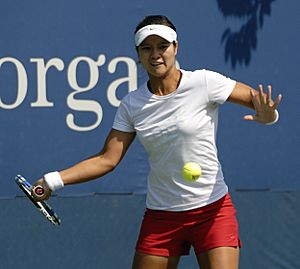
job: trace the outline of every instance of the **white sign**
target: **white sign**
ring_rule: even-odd
[[[99,126],[103,117],[103,110],[101,104],[94,100],[86,100],[76,99],[76,95],[79,93],[90,91],[94,88],[99,80],[99,68],[105,64],[106,60],[105,55],[100,54],[96,60],[86,56],[75,57],[66,68],[63,59],[57,58],[52,58],[45,63],[44,58],[31,58],[30,62],[36,64],[37,80],[37,99],[33,102],[29,103],[31,107],[54,107],[54,102],[47,99],[47,73],[50,68],[54,68],[61,73],[65,68],[67,71],[67,80],[70,87],[73,91],[67,96],[67,105],[71,110],[85,112],[93,112],[96,116],[96,121],[88,126],[80,126],[75,123],[75,117],[72,113],[66,114],[66,123],[69,128],[76,131],[91,131]],[[127,76],[119,78],[111,82],[107,89],[107,98],[110,104],[115,107],[119,107],[120,101],[117,97],[117,90],[120,85],[124,83],[128,84],[128,92],[137,89],[137,69],[135,61],[128,57],[118,57],[111,60],[108,64],[107,71],[112,74],[116,71],[118,64],[122,62],[126,64],[128,72]],[[27,95],[28,87],[28,78],[26,70],[22,62],[15,58],[11,57],[0,58],[0,73],[1,71],[1,66],[5,64],[13,64],[15,67],[17,75],[17,93],[14,102],[10,103],[6,103],[2,100],[0,94],[0,108],[8,110],[14,109],[20,106],[23,102]],[[79,62],[87,65],[89,70],[89,80],[86,86],[79,86],[76,75]]]

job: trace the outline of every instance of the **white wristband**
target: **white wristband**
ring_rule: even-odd
[[[55,172],[48,173],[44,175],[44,179],[46,183],[50,189],[51,191],[55,191],[59,189],[64,187],[64,184],[60,175],[59,172],[55,171]]]
[[[279,119],[279,111],[278,113],[277,108],[275,111],[276,117],[274,121],[264,124],[267,125],[272,125],[276,123]]]

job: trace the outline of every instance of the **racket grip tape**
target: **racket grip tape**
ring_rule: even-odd
[[[43,186],[39,185],[38,185],[34,187],[33,190],[34,194],[39,197],[43,197],[45,193],[45,190]]]

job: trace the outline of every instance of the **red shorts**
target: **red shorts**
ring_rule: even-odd
[[[136,251],[147,254],[161,256],[177,256],[188,255],[192,245],[196,254],[203,252],[216,247],[226,246],[241,247],[241,245],[238,234],[238,225],[236,217],[236,213],[229,194],[227,193],[223,198],[213,203],[203,207],[187,211],[176,212],[155,210],[146,209],[140,232],[139,238],[137,242]]]

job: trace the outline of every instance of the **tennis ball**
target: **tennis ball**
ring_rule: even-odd
[[[200,176],[201,178],[202,170],[199,164],[195,162],[189,162],[185,164],[182,169],[182,174],[185,180],[190,181],[196,181]]]

